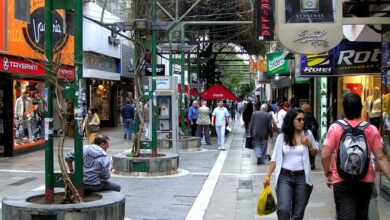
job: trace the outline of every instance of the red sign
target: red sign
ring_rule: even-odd
[[[255,22],[256,38],[259,40],[274,40],[274,26],[273,5],[273,0],[256,0],[255,15]]]
[[[34,75],[39,75],[43,76],[45,74],[45,70],[43,64],[41,63],[8,56],[0,56],[0,71],[15,73],[27,74]],[[61,66],[59,70],[58,71],[58,77],[60,78],[73,79],[74,77],[74,68],[65,66]]]
[[[7,31],[6,27],[7,21],[6,10],[7,6],[6,8],[7,1],[3,1],[3,0],[0,3],[0,40],[0,51],[4,51],[8,48],[6,48],[7,36],[6,38]]]

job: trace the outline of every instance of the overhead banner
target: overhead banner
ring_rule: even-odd
[[[29,15],[25,16],[24,9],[26,5],[26,1],[4,0],[8,2],[7,13],[8,22],[7,23],[8,30],[7,43],[7,50],[4,54],[27,58],[37,60],[44,60],[44,42],[45,44],[44,35],[45,30],[44,11],[44,1],[40,0],[25,0],[29,2],[30,7]],[[61,64],[73,65],[73,61],[74,37],[65,33],[64,10],[55,10],[53,13],[53,26],[54,52],[61,52]]]
[[[381,69],[381,42],[351,42],[347,40],[344,40],[335,48],[336,72],[339,75],[366,74],[373,74],[380,73]]]
[[[279,52],[271,53],[267,54],[267,71],[268,75],[276,75],[276,74],[280,75],[284,74],[288,74],[290,73],[290,69],[288,60],[285,59],[285,56],[284,51],[277,51]]]
[[[0,3],[0,52],[2,51],[6,51],[7,49],[7,6],[7,2],[6,0],[2,0]]]
[[[157,64],[156,67],[156,76],[165,76],[165,65],[163,64]],[[152,76],[152,65],[150,64],[145,64],[145,76]]]
[[[273,0],[256,0],[255,3],[255,14],[254,19],[255,17],[255,23],[254,21],[255,26],[256,38],[259,40],[274,40],[274,11]]]
[[[324,53],[311,55],[303,56],[301,56],[301,71],[300,69],[301,76],[323,76],[332,75],[334,71],[334,61],[333,50]]]
[[[334,0],[285,0],[285,8],[286,12],[285,13],[286,23],[313,23],[334,22],[335,20],[335,7]]]

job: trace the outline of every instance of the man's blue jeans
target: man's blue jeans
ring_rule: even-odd
[[[218,126],[216,125],[215,127],[217,135],[218,141],[217,139],[218,147],[224,147],[225,139],[225,127],[227,126],[223,125],[225,126]]]
[[[306,183],[305,175],[293,176],[286,175],[280,174],[278,180],[276,193],[277,197],[278,207],[277,214],[279,220],[302,220],[304,216],[305,209],[308,203],[313,187],[307,184]]]
[[[334,199],[336,206],[336,211],[337,219],[340,220],[354,219],[355,220],[368,220],[368,214],[370,199],[373,189],[374,184],[365,182],[358,181],[354,182],[343,181],[343,182],[333,184]]]
[[[132,129],[133,123],[133,119],[124,119],[124,134],[127,138],[131,140],[132,136]]]
[[[264,139],[254,138],[253,137],[252,144],[254,147],[255,154],[257,158],[261,164],[264,164],[265,159],[267,150],[267,145],[268,139]]]

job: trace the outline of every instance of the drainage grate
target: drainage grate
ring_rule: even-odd
[[[23,179],[22,179],[16,182],[9,184],[11,186],[20,186],[24,184],[35,180],[36,179],[38,178],[25,178]]]
[[[239,188],[242,189],[252,189],[252,180],[239,180]]]
[[[251,158],[251,154],[242,154],[242,158]]]

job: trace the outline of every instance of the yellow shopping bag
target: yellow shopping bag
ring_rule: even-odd
[[[257,205],[257,213],[259,216],[266,215],[270,214],[277,210],[277,204],[273,196],[272,191],[270,186],[268,185],[267,187],[263,189],[262,193],[260,195]]]

